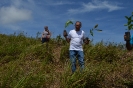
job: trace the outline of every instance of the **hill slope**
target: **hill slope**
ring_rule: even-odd
[[[91,44],[87,45],[84,45],[85,57],[85,70],[81,73],[78,71],[79,67],[77,62],[77,70],[72,76],[69,60],[69,53],[68,49],[69,45],[61,38],[57,38],[53,39],[52,38],[48,44],[41,44],[40,40],[35,39],[33,38],[29,38],[22,34],[16,35],[2,35],[1,33],[0,38],[0,88],[131,88],[133,84],[133,58],[132,53],[130,54],[125,50],[121,47],[123,45],[113,43],[109,43],[107,44],[101,41],[95,45]]]

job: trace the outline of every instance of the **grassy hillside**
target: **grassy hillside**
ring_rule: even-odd
[[[79,67],[77,61],[77,70],[72,76],[69,60],[69,51],[68,53],[69,44],[64,41],[60,36],[57,36],[57,38],[53,39],[47,44],[41,44],[40,40],[26,37],[24,34],[14,35],[5,35],[1,34],[0,37],[0,88],[133,88],[133,56],[132,52],[128,52],[124,50],[122,45],[108,42],[109,43],[100,42],[96,44],[95,45],[91,43],[88,45],[84,45],[85,57],[85,70],[81,73],[78,71]]]

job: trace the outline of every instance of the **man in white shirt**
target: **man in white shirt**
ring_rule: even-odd
[[[85,40],[85,33],[82,29],[81,31],[80,29],[82,25],[80,21],[77,21],[75,24],[75,29],[71,30],[68,35],[68,38],[67,35],[64,35],[65,38],[67,42],[70,42],[69,52],[71,64],[72,73],[74,73],[76,69],[76,57],[77,55],[78,59],[80,65],[81,71],[84,67],[84,58],[83,47],[82,46],[83,42],[87,44],[89,43],[89,40]]]

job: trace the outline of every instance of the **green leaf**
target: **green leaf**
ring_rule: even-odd
[[[133,20],[132,21],[133,23]]]
[[[128,26],[128,24],[124,24],[124,26]]]
[[[90,33],[93,37],[93,32],[94,31],[90,30]]]
[[[128,30],[131,30],[131,26],[128,26]]]
[[[130,19],[126,16],[125,17],[126,19]]]
[[[98,27],[98,24],[97,24],[93,27],[96,28]]]
[[[133,17],[129,17],[128,20],[131,20],[132,18]]]
[[[128,23],[129,26],[131,24],[131,20],[129,20]]]
[[[65,28],[69,26],[71,24],[73,24],[73,22],[69,20],[69,22],[68,20],[65,24]]]
[[[131,30],[133,25],[131,23],[130,28]]]
[[[103,30],[97,29],[95,30],[100,31],[101,31]]]
[[[130,27],[131,30],[133,28],[133,24],[131,24]]]

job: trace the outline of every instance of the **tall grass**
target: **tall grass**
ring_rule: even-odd
[[[80,72],[79,69],[78,62],[77,65],[77,69],[75,73],[73,75],[71,72],[71,68],[69,58],[69,45],[61,36],[57,36],[56,38],[51,39],[49,43],[47,43],[41,44],[40,40],[34,38],[26,37],[23,33],[19,33],[21,34],[15,35],[17,34],[9,35],[0,34],[0,88],[132,88],[133,86],[133,55],[132,51],[128,52],[123,48],[123,44],[118,44],[112,43],[110,42],[106,43],[102,41],[95,44],[95,45],[91,43],[88,45],[84,45],[85,63],[85,68],[83,72]]]

